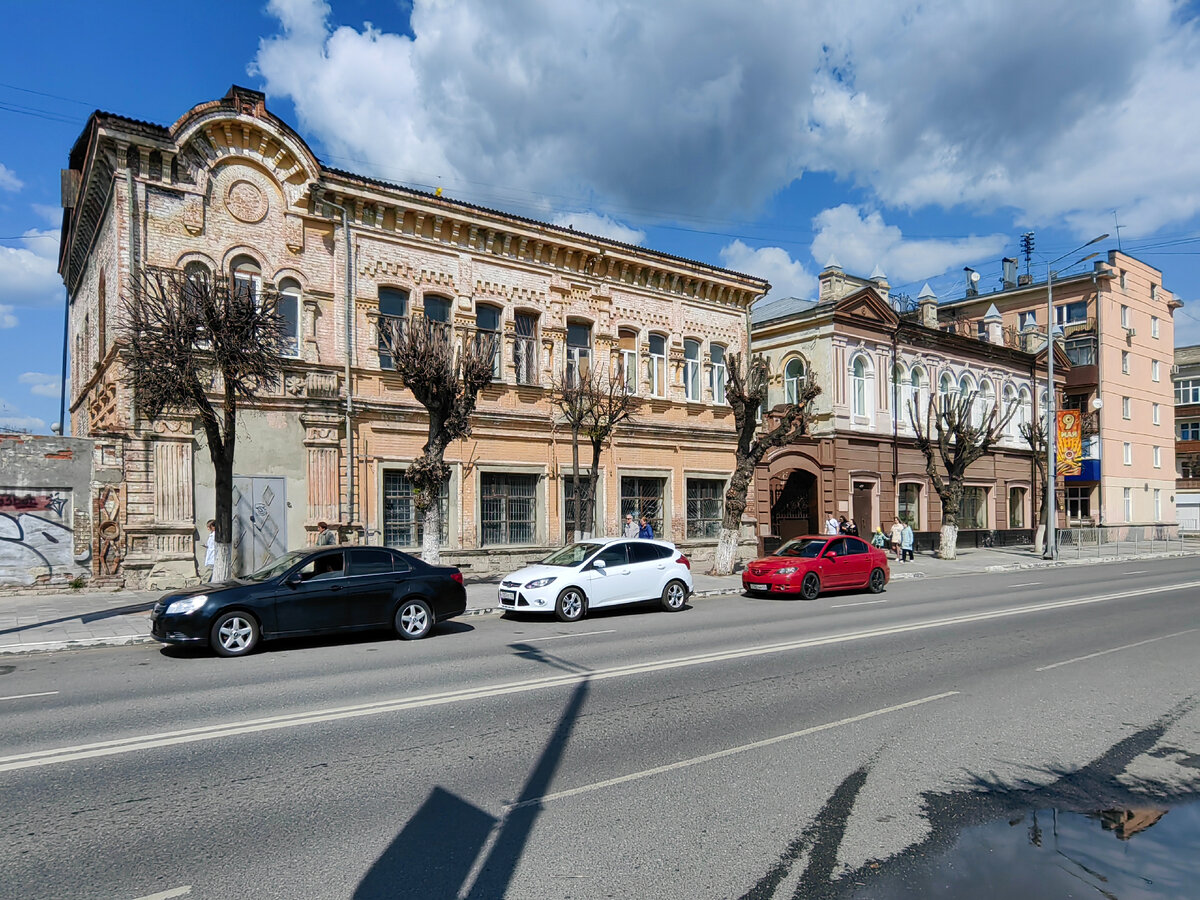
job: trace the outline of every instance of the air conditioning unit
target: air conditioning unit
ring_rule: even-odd
[[[1174,364],[1171,368],[1171,376],[1175,376],[1179,374],[1180,368],[1178,364]]]

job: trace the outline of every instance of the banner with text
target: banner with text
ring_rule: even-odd
[[[1082,450],[1081,419],[1078,410],[1059,410],[1057,414],[1057,474],[1063,476],[1075,476],[1081,474]]]

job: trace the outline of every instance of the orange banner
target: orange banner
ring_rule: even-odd
[[[1081,421],[1078,410],[1059,410],[1057,414],[1057,446],[1056,450],[1057,464],[1057,475],[1072,476],[1081,474],[1082,450]]]

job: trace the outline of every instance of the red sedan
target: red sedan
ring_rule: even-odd
[[[867,588],[873,593],[882,592],[890,577],[886,553],[856,537],[843,535],[798,537],[782,545],[771,555],[751,562],[742,573],[743,589],[748,593],[780,593],[799,594],[804,600],[815,600],[822,590],[835,589]]]

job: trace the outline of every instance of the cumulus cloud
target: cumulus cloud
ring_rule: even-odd
[[[30,386],[30,391],[33,395],[56,398],[60,396],[61,376],[44,373],[26,372],[19,375],[18,382]]]
[[[46,424],[44,420],[33,416],[23,415],[15,406],[0,397],[0,430],[38,432],[46,432]]]
[[[0,163],[0,189],[12,191],[18,191],[23,187],[23,183],[16,175],[13,171],[8,168],[2,163]]]
[[[14,313],[11,305],[0,304],[0,329],[7,328],[15,328],[18,324],[18,320]]]
[[[51,226],[60,226],[62,221],[63,211],[59,206],[50,204],[32,203],[31,207],[37,216]]]
[[[785,249],[777,247],[752,248],[738,239],[720,250],[721,263],[726,268],[763,278],[770,282],[771,288],[765,299],[773,299],[792,296],[807,299],[814,298],[818,284],[817,279],[802,263],[792,259]]]
[[[569,227],[581,232],[606,238],[626,244],[639,245],[644,241],[646,235],[643,231],[631,228],[604,215],[589,212],[558,213],[551,218],[551,223],[563,227]]]
[[[57,262],[59,233],[54,230],[31,229],[24,232],[19,247],[0,246],[0,301],[7,307],[45,307],[62,303],[62,282],[57,272]]]
[[[270,0],[279,33],[262,40],[253,65],[271,95],[290,97],[304,125],[340,163],[413,184],[443,183],[456,196],[513,208],[555,203],[551,198],[589,198],[621,218],[753,211],[807,171],[829,171],[860,185],[884,207],[1010,207],[1019,221],[1089,230],[1117,206],[1130,236],[1192,217],[1200,204],[1200,157],[1190,145],[1200,109],[1200,31],[1187,8],[1169,0],[1105,1],[1089,16],[1068,0],[946,0],[901,4],[695,0],[683,18],[671,4],[633,5],[624,0],[413,1],[409,35],[333,24],[324,0]],[[1073,47],[1104,47],[1102,64],[1064,51]]]
[[[869,275],[878,264],[893,283],[905,283],[933,277],[949,269],[983,258],[1000,257],[1008,240],[1005,235],[975,236],[953,240],[937,239],[904,240],[900,227],[886,224],[881,214],[848,204],[821,211],[814,219],[813,258],[822,264],[834,255],[846,272],[863,276]]]

